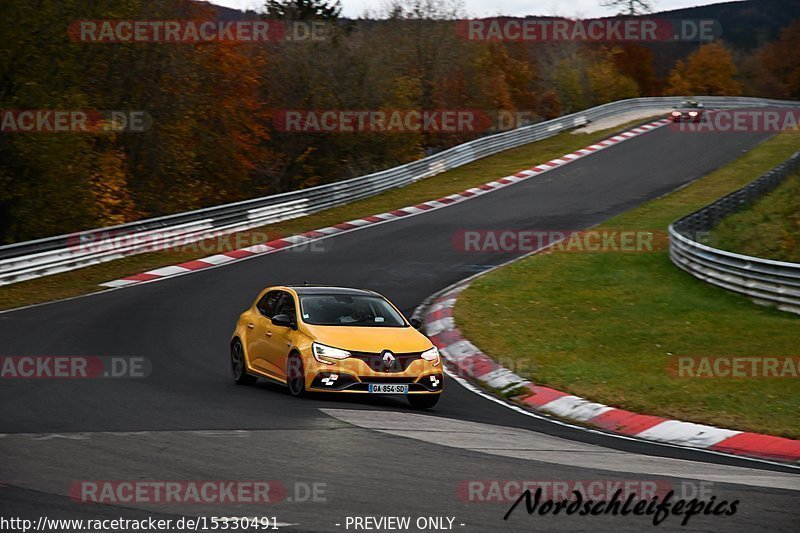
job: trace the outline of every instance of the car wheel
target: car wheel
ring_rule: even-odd
[[[237,384],[244,385],[252,384],[256,382],[257,378],[247,373],[244,352],[241,342],[237,339],[232,342],[230,356],[232,377]]]
[[[300,355],[296,353],[291,353],[287,361],[287,384],[290,394],[296,397],[299,397],[304,395],[306,391],[305,384],[305,377],[302,359]]]
[[[417,394],[408,395],[408,400],[411,406],[416,409],[429,409],[435,406],[439,400],[440,394],[427,394],[421,395]]]

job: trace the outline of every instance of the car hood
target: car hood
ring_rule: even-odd
[[[305,327],[310,335],[315,341],[326,345],[351,351],[378,353],[387,350],[397,353],[422,352],[432,347],[431,341],[412,327],[397,328],[393,327],[336,326],[315,326],[306,324]]]

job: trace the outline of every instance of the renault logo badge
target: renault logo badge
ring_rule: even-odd
[[[394,363],[396,359],[394,355],[389,351],[385,351],[383,354],[382,358],[383,362],[386,367],[391,367]]]

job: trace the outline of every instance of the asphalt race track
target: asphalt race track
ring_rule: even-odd
[[[453,529],[467,531],[640,531],[653,527],[650,517],[527,516],[522,506],[504,523],[503,516],[511,504],[468,501],[459,489],[469,480],[653,480],[676,487],[688,480],[711,489],[718,500],[741,500],[736,516],[694,516],[686,527],[670,516],[658,529],[747,531],[769,526],[772,531],[794,530],[800,522],[800,479],[794,469],[587,432],[520,414],[478,395],[448,377],[445,395],[435,410],[421,415],[400,399],[315,398],[296,400],[275,385],[236,386],[229,377],[228,344],[236,317],[265,285],[309,282],[364,287],[380,291],[409,313],[427,296],[462,278],[513,257],[507,254],[468,254],[453,247],[453,234],[466,229],[578,229],[588,227],[683,185],[732,160],[768,137],[768,133],[682,133],[664,127],[518,184],[445,208],[321,240],[322,250],[285,251],[158,282],[0,314],[1,355],[145,356],[152,364],[152,375],[142,379],[50,380],[5,380],[0,387],[0,454],[0,514],[6,516],[63,518],[213,516],[275,516],[290,531],[345,531],[347,516],[446,516],[455,517]],[[278,480],[287,487],[289,500],[267,506],[247,504],[78,504],[67,493],[76,480],[233,480],[238,479]],[[311,503],[299,492],[315,483],[324,485],[324,495]]]

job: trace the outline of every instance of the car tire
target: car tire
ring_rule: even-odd
[[[241,343],[237,338],[231,344],[230,356],[231,360],[231,368],[232,376],[235,382],[240,385],[250,385],[256,382],[257,378],[247,373],[245,357],[243,347]]]
[[[433,407],[437,404],[439,400],[440,394],[412,394],[408,396],[408,400],[411,406],[416,409],[429,409]]]
[[[301,355],[294,352],[288,356],[286,371],[287,379],[287,386],[291,396],[300,397],[306,394],[304,369]]]

